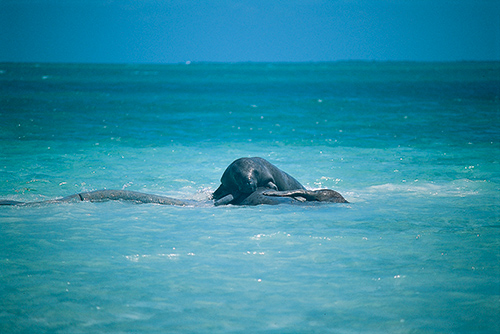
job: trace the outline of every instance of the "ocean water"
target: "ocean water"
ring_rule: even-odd
[[[238,157],[261,156],[294,176],[309,189],[330,188],[340,192],[351,203],[302,206],[211,207],[207,205],[180,207],[120,202],[74,203],[27,207],[0,207],[0,332],[5,333],[389,333],[499,333],[500,325],[500,63],[416,63],[341,62],[286,64],[265,63],[148,65],[0,64],[0,198],[23,201],[40,201],[98,189],[124,189],[208,202],[225,168]]]

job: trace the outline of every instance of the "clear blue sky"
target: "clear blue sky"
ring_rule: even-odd
[[[0,0],[0,61],[37,62],[173,63],[189,61],[239,62],[244,61],[294,61],[389,60],[436,61],[477,60],[500,60],[500,0],[210,0]]]

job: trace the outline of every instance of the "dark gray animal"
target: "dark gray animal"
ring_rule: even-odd
[[[240,158],[231,163],[222,175],[221,184],[213,194],[214,204],[216,206],[231,204],[235,205],[286,204],[296,204],[310,202],[349,203],[337,192],[329,189],[313,190],[307,190],[294,178],[262,158],[256,157],[252,158]],[[10,205],[23,206],[56,203],[88,201],[93,202],[100,202],[112,200],[118,200],[131,201],[137,203],[150,203],[166,205],[187,206],[195,206],[210,205],[209,202],[176,199],[169,197],[124,190],[99,190],[90,192],[84,192],[58,199],[35,202],[23,202],[8,200],[0,200],[0,205]]]
[[[76,202],[86,201],[93,202],[102,202],[112,200],[118,200],[131,201],[137,203],[152,203],[165,205],[188,206],[192,206],[199,202],[187,200],[181,200],[168,197],[142,193],[133,191],[119,190],[98,190],[96,191],[80,193],[62,198],[58,199],[35,202],[23,202],[7,200],[0,201],[0,205],[8,205],[27,206],[44,204]]]
[[[319,202],[342,203],[348,203],[348,201],[339,193],[333,190],[329,189],[310,190],[300,189],[295,190],[285,191],[278,191],[268,190],[263,192],[262,194],[267,197],[273,197],[292,198],[299,201],[304,202]]]
[[[329,189],[311,190],[299,189],[287,191],[278,191],[267,188],[261,187],[245,197],[240,199],[237,205],[244,205],[253,206],[263,204],[271,205],[284,204],[293,204],[316,203],[322,202],[337,203],[348,203],[348,201],[344,199],[340,193]],[[213,203],[217,206],[217,202]]]
[[[236,204],[238,205],[258,188],[266,188],[280,191],[305,189],[296,179],[264,159],[259,157],[241,158],[236,160],[229,165],[221,177],[221,184],[213,195],[215,205]]]
[[[120,200],[143,204],[149,203],[165,205],[188,206],[194,206],[211,205],[210,202],[203,202],[188,200],[180,200],[169,197],[124,190],[99,190],[97,191],[80,193],[62,198],[58,199],[35,202],[24,202],[8,200],[0,200],[0,205],[28,206],[61,203],[68,203],[85,201],[92,202],[102,202],[112,200]],[[239,201],[230,204],[246,206],[252,206],[265,204],[269,205],[286,204],[298,204],[319,202],[342,203],[349,203],[337,192],[329,189],[313,190],[300,189],[288,191],[278,191],[263,187],[259,187],[253,192],[245,196],[239,197]],[[214,206],[223,205],[215,202]]]

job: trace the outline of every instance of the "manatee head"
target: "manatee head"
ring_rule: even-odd
[[[252,162],[253,161],[249,161],[240,159],[232,163],[228,168],[221,179],[221,182],[227,187],[225,188],[237,189],[239,192],[247,194],[254,192],[258,186],[258,172]]]

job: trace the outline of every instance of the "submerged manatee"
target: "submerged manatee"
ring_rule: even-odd
[[[80,193],[62,198],[50,200],[34,202],[24,202],[8,200],[0,200],[0,205],[30,206],[37,205],[78,202],[86,201],[91,202],[101,202],[113,200],[117,200],[128,201],[141,204],[150,203],[164,205],[187,206],[204,206],[211,205],[210,202],[203,202],[191,200],[182,200],[169,197],[124,190],[100,190],[96,191]],[[329,189],[313,190],[300,189],[288,191],[278,191],[263,187],[258,187],[254,192],[238,197],[238,199],[229,203],[214,202],[214,206],[229,204],[245,206],[252,206],[264,204],[270,205],[285,204],[295,204],[319,202],[342,203],[348,203],[339,193]]]
[[[213,194],[213,205],[217,206],[230,204],[234,205],[287,204],[295,204],[315,202],[348,203],[338,192],[329,189],[307,190],[294,178],[262,158],[255,157],[253,158],[240,158],[231,163],[222,175],[221,184]],[[58,199],[35,202],[23,202],[8,200],[0,200],[0,205],[24,206],[57,203],[89,201],[90,202],[100,202],[112,200],[121,200],[139,203],[151,203],[165,205],[188,206],[201,206],[212,205],[207,202],[188,200],[182,200],[169,197],[124,190],[99,190],[90,192],[84,192]]]
[[[22,206],[46,204],[57,203],[79,202],[83,201],[94,202],[100,202],[112,200],[120,200],[129,201],[137,203],[150,203],[166,205],[187,206],[192,206],[198,202],[195,201],[175,199],[170,197],[156,195],[124,190],[98,190],[96,191],[80,193],[58,199],[35,202],[22,202],[6,200],[0,201],[0,205],[13,205]]]

